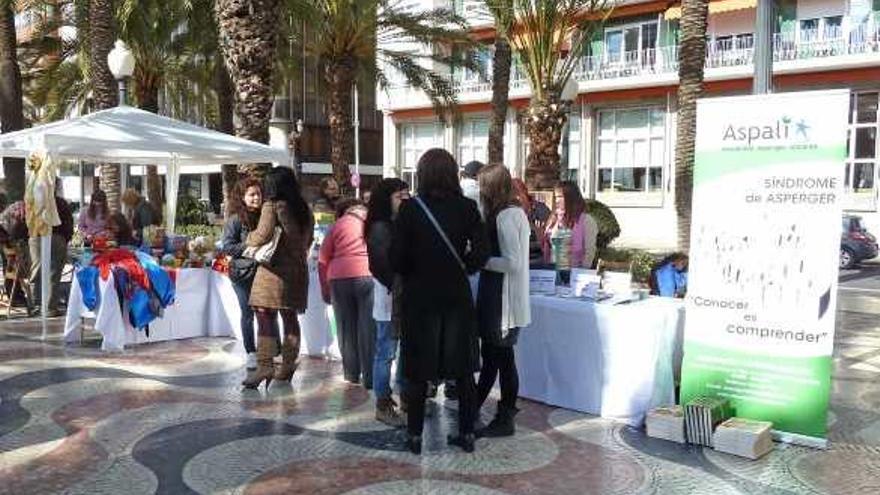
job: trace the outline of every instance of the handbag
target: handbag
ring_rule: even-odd
[[[419,197],[414,197],[415,201],[422,209],[444,242],[450,252],[466,276],[468,275],[465,263],[462,260],[457,251],[436,219],[429,209]]]
[[[232,282],[238,284],[246,284],[250,282],[254,279],[257,270],[258,264],[254,259],[246,258],[235,258],[230,261],[229,268],[229,277]]]
[[[276,226],[272,239],[265,244],[255,247],[248,247],[241,256],[246,258],[250,258],[260,264],[270,264],[273,257],[277,249],[283,231],[281,227]]]

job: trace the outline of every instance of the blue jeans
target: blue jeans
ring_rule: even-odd
[[[392,326],[390,321],[376,321],[376,335],[375,352],[373,366],[373,388],[376,395],[377,399],[386,399],[391,397],[391,367],[397,353],[398,339],[393,338],[392,333]],[[398,371],[398,380],[400,376],[400,372]],[[398,370],[400,367],[398,362]]]
[[[252,353],[256,351],[254,336],[254,312],[249,303],[249,298],[251,290],[251,284],[241,285],[233,283],[233,288],[238,300],[242,315],[241,320],[241,327],[243,344],[247,353]]]

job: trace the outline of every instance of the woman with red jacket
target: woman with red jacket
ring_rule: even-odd
[[[355,199],[339,201],[336,210],[337,219],[321,246],[319,254],[319,274],[324,302],[332,303],[335,316],[345,380],[351,383],[362,383],[367,390],[372,388],[372,369],[375,345],[375,326],[372,318],[373,300],[373,284],[364,232],[367,211],[362,202]]]

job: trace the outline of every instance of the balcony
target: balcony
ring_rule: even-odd
[[[880,65],[880,25],[871,26],[861,25],[846,32],[838,26],[821,31],[813,30],[775,34],[773,40],[774,72],[778,74],[831,70]],[[581,93],[589,92],[677,84],[678,45],[634,51],[610,53],[582,58],[574,74]],[[733,38],[720,38],[707,42],[705,73],[706,80],[745,78],[751,75],[755,49],[753,36],[746,35]],[[483,78],[466,72],[453,81],[462,103],[483,102],[491,100],[491,72]],[[410,108],[430,105],[424,95],[402,83],[392,87],[386,108]],[[529,83],[515,64],[511,78],[511,98],[530,97]]]

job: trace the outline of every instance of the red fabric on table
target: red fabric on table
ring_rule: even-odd
[[[141,265],[134,253],[123,249],[112,249],[99,254],[94,257],[92,261],[92,265],[98,267],[102,280],[107,280],[113,267],[119,267],[125,269],[131,279],[132,283],[136,284],[146,290],[149,290],[151,286],[148,275]]]

